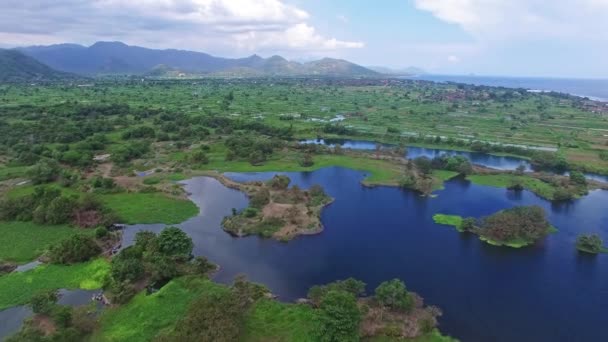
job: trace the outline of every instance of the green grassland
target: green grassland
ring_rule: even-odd
[[[76,234],[92,234],[93,230],[80,229],[64,225],[53,226],[36,224],[32,222],[4,222],[0,221],[0,261],[18,263],[24,263],[33,260],[39,256],[50,246],[68,238]]]
[[[151,341],[157,335],[174,327],[176,322],[184,315],[190,302],[204,293],[228,291],[228,288],[205,279],[192,277],[185,277],[173,280],[154,294],[146,295],[145,291],[139,294],[128,303],[120,307],[107,310],[101,317],[101,327],[92,337],[91,341],[127,341],[140,342]]]
[[[434,222],[441,225],[445,225],[454,226],[457,230],[462,232],[461,227],[460,229],[463,219],[461,216],[454,215],[436,214],[433,217]]]
[[[19,305],[26,304],[34,295],[40,291],[62,289],[97,289],[102,287],[104,280],[110,269],[109,263],[103,259],[99,259],[89,262],[69,266],[59,265],[41,265],[31,270],[24,272],[15,272],[0,276],[0,310]]]
[[[583,165],[591,165],[598,170],[608,170],[608,162],[598,159],[599,152],[607,149],[605,135],[608,130],[608,118],[585,110],[579,99],[572,97],[553,97],[548,94],[534,94],[513,90],[486,88],[480,90],[462,89],[458,85],[395,81],[388,86],[384,84],[359,86],[292,81],[277,82],[257,81],[254,88],[251,80],[199,80],[183,82],[173,81],[140,84],[132,83],[100,82],[91,87],[42,86],[38,87],[8,86],[0,93],[0,106],[12,107],[25,104],[37,107],[44,107],[75,100],[82,104],[119,103],[165,109],[194,116],[216,113],[238,119],[259,121],[274,126],[293,126],[298,137],[315,137],[326,121],[340,114],[346,114],[343,122],[361,137],[392,142],[397,137],[415,134],[426,135],[439,135],[456,139],[464,137],[485,141],[562,148],[571,162]],[[235,98],[226,106],[222,105],[223,98],[231,91]],[[392,136],[386,134],[389,126],[400,131]]]
[[[122,223],[131,224],[143,224],[154,223],[175,224],[180,223],[198,214],[199,210],[194,203],[188,200],[169,197],[164,193],[122,193],[107,195],[102,195],[102,201],[112,210],[116,213]]]
[[[318,329],[315,311],[309,305],[289,304],[281,303],[277,301],[264,299],[255,304],[248,315],[246,322],[244,341],[253,342],[260,342],[274,340],[296,342],[304,342],[314,340]]]
[[[538,179],[527,176],[523,176],[511,174],[496,174],[494,175],[471,175],[467,176],[467,179],[478,185],[490,186],[502,188],[508,187],[516,182],[522,184],[524,188],[533,192],[541,197],[548,199],[553,199],[555,194],[556,188],[550,184],[542,181]]]

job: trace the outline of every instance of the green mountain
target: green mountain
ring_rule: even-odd
[[[43,81],[47,81],[74,78],[69,74],[57,71],[31,57],[27,56],[16,50],[0,49],[0,82],[20,82]]]
[[[213,56],[206,53],[172,49],[166,50],[151,49],[135,46],[130,46],[120,42],[98,42],[88,47],[72,44],[66,44],[21,48],[20,51],[58,70],[84,75],[115,74],[141,75],[155,77],[172,77],[172,75],[200,76],[204,75],[245,77],[260,76],[300,76],[313,75],[320,76],[367,77],[380,76],[376,72],[346,61],[326,58],[315,62],[301,63],[287,60],[279,55],[265,58],[255,55],[249,57],[232,59]]]

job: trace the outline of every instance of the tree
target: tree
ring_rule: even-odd
[[[269,184],[271,188],[278,190],[283,190],[287,189],[291,181],[289,177],[284,175],[276,175],[267,183]]]
[[[579,250],[590,253],[599,253],[603,251],[603,241],[599,236],[594,234],[595,235],[581,235],[577,238],[576,242],[576,246]]]
[[[330,342],[346,342],[359,340],[359,328],[361,317],[361,313],[358,307],[355,296],[351,293],[345,291],[335,290],[330,290],[323,298],[319,310],[319,321],[320,325],[319,334],[319,341]]]
[[[185,232],[180,229],[176,227],[169,227],[162,230],[158,237],[158,241],[159,251],[164,254],[168,256],[189,256],[192,254],[193,246],[193,241]]]
[[[63,264],[69,264],[87,261],[101,253],[101,249],[93,238],[85,235],[77,234],[51,247],[49,251],[49,256],[52,262]]]
[[[312,286],[309,290],[307,295],[310,300],[316,305],[320,304],[324,296],[329,292],[333,290],[338,291],[344,291],[349,293],[356,297],[362,296],[365,292],[366,283],[353,278],[349,278],[345,280],[340,280],[324,285],[318,285]]]
[[[209,159],[205,153],[201,150],[197,151],[192,152],[188,158],[191,163],[196,164],[207,164],[209,163]]]
[[[579,185],[586,185],[587,183],[585,176],[582,172],[573,170],[572,172],[571,170],[569,177],[571,182],[572,182]]]
[[[300,162],[300,165],[304,167],[309,167],[313,165],[314,165],[314,163],[313,158],[311,154],[307,152],[307,153],[304,154]]]
[[[269,190],[265,187],[261,187],[251,198],[250,201],[250,205],[251,207],[260,209],[261,208],[268,204],[270,200],[270,194]]]
[[[31,298],[30,303],[33,312],[39,314],[50,314],[53,309],[55,308],[58,297],[57,292],[53,290],[49,291],[44,291],[37,293]]]
[[[394,310],[409,311],[413,306],[413,300],[402,281],[398,279],[394,279],[392,280],[381,283],[375,290],[375,299],[381,304]]]
[[[476,227],[476,219],[472,217],[468,217],[468,218],[463,219],[461,225],[460,224],[460,229],[463,231],[470,232],[474,231]]]
[[[58,163],[54,160],[42,160],[27,170],[27,175],[31,180],[35,184],[39,184],[51,182],[55,180],[59,176],[60,170]]]
[[[118,256],[112,260],[111,271],[110,273],[112,278],[118,283],[126,281],[131,282],[138,280],[144,275],[144,268],[141,261],[137,259],[133,258],[127,258]],[[124,250],[120,253],[124,252]]]
[[[479,234],[494,241],[505,242],[516,240],[522,240],[528,242],[533,242],[540,238],[545,236],[549,232],[550,225],[546,218],[546,214],[542,208],[537,206],[520,206],[500,211],[483,219],[480,226]]]
[[[414,158],[414,163],[420,172],[426,175],[430,174],[432,170],[432,164],[430,159],[426,157],[422,156],[424,157],[419,157],[415,159]]]

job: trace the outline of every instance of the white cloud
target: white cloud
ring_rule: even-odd
[[[608,0],[414,0],[417,8],[431,13],[436,17],[444,21],[458,25],[476,37],[482,40],[513,39],[531,39],[562,38],[571,39],[577,37],[590,38],[596,40],[608,40]]]
[[[233,55],[264,50],[291,50],[330,51],[364,47],[362,42],[345,41],[322,35],[308,23],[311,14],[282,0],[71,0],[1,0],[0,5],[0,40],[6,44],[17,45],[44,44],[68,41],[90,43],[99,40],[117,40],[154,47],[170,47],[203,50]]]
[[[341,22],[345,24],[347,24],[349,21],[348,17],[347,17],[344,15],[340,14],[335,17]]]
[[[447,57],[447,61],[451,63],[456,63],[460,62],[460,58],[454,55],[451,55]]]

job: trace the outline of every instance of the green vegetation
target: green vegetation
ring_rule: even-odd
[[[587,189],[579,183],[571,184],[563,179],[553,176],[547,176],[541,179],[525,175],[519,175],[508,173],[494,174],[470,175],[466,178],[475,184],[489,186],[512,189],[517,190],[526,189],[531,191],[543,198],[550,200],[565,200],[579,197],[587,193]]]
[[[4,83],[11,82],[24,82],[47,81],[76,78],[76,76],[54,70],[46,65],[31,57],[27,56],[21,52],[13,49],[0,49],[0,82]]]
[[[576,241],[576,247],[579,251],[592,254],[604,253],[608,253],[608,248],[604,247],[602,239],[597,235],[580,235]]]
[[[440,331],[434,330],[432,332],[419,337],[413,338],[402,338],[381,336],[377,337],[367,338],[362,341],[367,342],[457,342],[457,340],[448,336],[441,335]]]
[[[171,281],[154,294],[148,295],[144,292],[138,294],[128,304],[106,311],[101,318],[100,330],[94,334],[92,341],[151,341],[156,336],[163,332],[171,330],[175,325],[177,320],[184,315],[191,302],[204,293],[208,295],[217,292],[227,292],[226,288],[207,279],[196,277],[182,277]]]
[[[553,233],[557,231],[547,220],[543,209],[537,206],[531,206],[527,207],[521,206],[503,210],[479,220],[472,218],[464,218],[454,215],[437,214],[433,216],[435,223],[453,226],[460,232],[470,232],[478,235],[479,239],[491,245],[498,246],[505,246],[515,248],[520,248],[530,245],[543,238],[549,233]]]
[[[162,193],[118,193],[120,194],[103,195],[102,200],[105,205],[117,214],[119,221],[127,224],[131,224],[142,223],[140,224],[153,223],[177,224],[197,215],[199,211],[195,204],[188,200],[172,198]]]
[[[102,251],[94,237],[81,234],[77,234],[54,245],[49,250],[49,258],[53,263],[64,264],[73,264],[87,261],[99,255]]]
[[[102,259],[98,259],[90,262],[67,266],[61,265],[41,265],[29,271],[16,273],[11,273],[0,277],[0,310],[14,306],[28,303],[33,296],[40,291],[53,290],[64,288],[69,289],[97,289],[102,287],[105,278],[110,270],[110,266],[108,262]]]
[[[320,215],[323,208],[334,200],[318,185],[314,185],[308,190],[302,190],[296,185],[288,187],[291,181],[287,176],[275,175],[272,179],[265,183],[260,182],[236,183],[222,176],[217,178],[232,188],[236,188],[248,194],[250,198],[250,206],[240,213],[234,212],[232,216],[225,217],[222,222],[223,229],[236,236],[243,236],[255,234],[268,238],[272,237],[282,241],[288,241],[299,235],[319,233],[322,229]]]
[[[438,224],[444,225],[448,225],[456,227],[460,232],[461,230],[460,226],[461,227],[463,220],[464,219],[460,216],[455,215],[435,214],[433,217],[434,222]]]
[[[302,304],[285,304],[274,300],[262,299],[255,304],[249,312],[246,319],[245,330],[243,341],[252,342],[263,342],[272,339],[281,341],[300,342],[306,342],[314,340],[319,328],[317,314],[311,306]]]
[[[8,222],[0,221],[0,262],[5,262],[24,263],[33,260],[40,255],[51,246],[59,242],[67,239],[77,234],[89,234],[93,232],[92,230],[86,230],[75,228],[65,225],[42,225],[31,222],[14,221]]]

